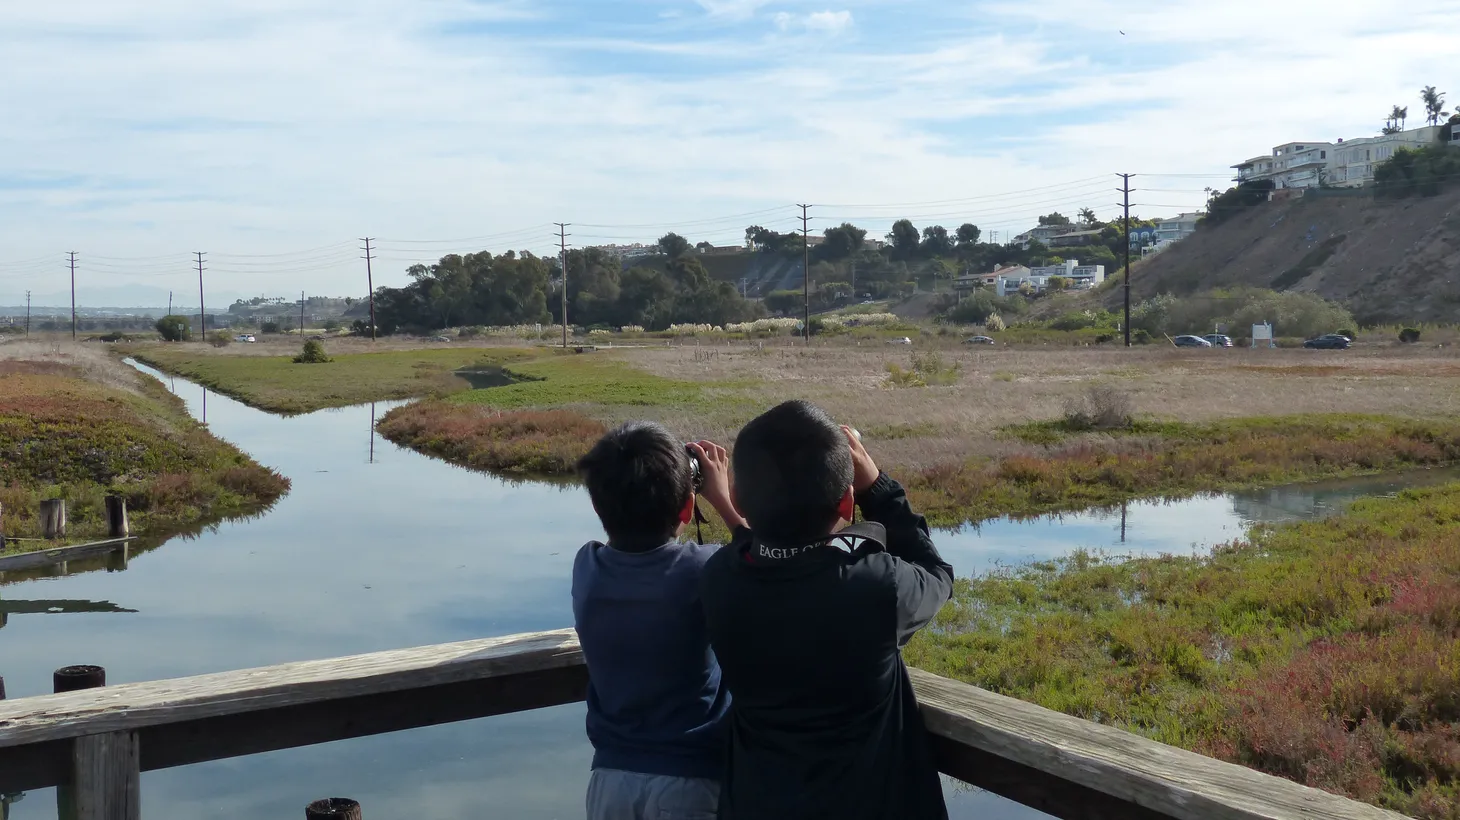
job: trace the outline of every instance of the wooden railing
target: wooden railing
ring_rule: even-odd
[[[65,795],[62,820],[139,820],[139,772],[575,702],[584,699],[588,675],[574,631],[559,630],[88,690],[0,702],[0,794],[60,785]],[[1396,814],[915,670],[912,677],[943,773],[1066,820],[1373,820],[1401,818]]]

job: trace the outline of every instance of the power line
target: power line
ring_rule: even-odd
[[[71,308],[71,320],[73,341],[75,341],[77,336],[77,322],[75,288],[75,274],[77,253],[71,250],[68,254],[68,260],[70,272]]]
[[[200,301],[200,337],[206,340],[206,314],[204,296],[204,279],[203,275],[205,270],[204,261],[205,252],[195,252],[197,270],[198,274]]]
[[[568,316],[567,312],[568,304],[567,294],[568,290],[568,276],[566,250],[566,239],[569,235],[564,231],[572,223],[552,223],[558,227],[558,235],[560,248],[561,280],[562,293],[561,298],[562,340],[562,346],[566,350],[568,343]]]
[[[803,328],[805,341],[809,346],[810,336],[809,313],[809,281],[810,277],[809,256],[809,221],[808,212],[810,205],[804,204],[798,204],[802,212],[800,219],[802,223],[803,247]]]
[[[1134,174],[1118,174],[1123,181],[1124,234],[1125,238],[1124,249],[1125,262],[1124,269],[1124,314],[1123,327],[1125,345],[1128,349],[1131,345],[1131,305],[1130,301],[1131,287],[1131,252],[1130,229],[1130,180]]]
[[[369,291],[370,321],[371,342],[376,341],[376,322],[372,265],[373,256],[371,243],[373,239],[369,236],[361,239],[363,243],[364,257],[367,267],[367,284]]]

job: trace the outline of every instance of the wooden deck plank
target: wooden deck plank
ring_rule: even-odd
[[[575,631],[567,629],[383,652],[166,680],[115,685],[93,690],[0,701],[0,749],[52,740],[64,740],[92,734],[135,730],[228,715],[248,714],[267,710],[523,673],[583,665]]]
[[[40,568],[107,555],[122,549],[136,538],[120,538],[68,547],[60,547],[17,554],[0,556],[0,573]]]
[[[912,676],[927,727],[933,734],[1033,769],[1056,781],[1067,781],[1177,820],[1404,820],[1402,815],[1160,743],[1112,727],[1104,726],[913,669]]]
[[[0,702],[0,792],[64,783],[70,750],[79,737],[135,731],[144,771],[579,701],[587,690],[586,669],[575,633],[568,629],[400,650]],[[943,772],[1068,820],[1399,820],[1400,815],[952,681],[915,670],[911,673]]]

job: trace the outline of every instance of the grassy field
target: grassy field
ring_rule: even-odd
[[[1006,694],[1430,820],[1456,817],[1460,810],[1460,531],[1460,484],[1358,503],[1345,518],[1258,530],[1207,558],[1167,557],[1108,562],[1082,554],[958,583],[953,603],[905,650],[909,663]]]
[[[118,493],[127,499],[133,532],[147,535],[166,534],[231,515],[249,513],[278,499],[290,486],[287,479],[261,466],[231,446],[211,436],[162,385],[92,348],[10,344],[0,347],[0,493],[6,536],[28,538],[39,536],[38,505],[43,498],[65,498],[68,502],[68,535],[76,539],[105,535],[104,496]],[[20,541],[18,548],[46,546],[36,541]]]
[[[275,342],[262,345],[239,344],[217,349],[201,345],[141,345],[124,349],[141,361],[192,380],[261,409],[288,415],[379,400],[413,398],[467,390],[470,386],[452,372],[475,365],[497,365],[526,358],[532,352],[514,348],[463,347],[387,349],[381,352],[337,352],[336,347],[352,351],[365,349],[362,344],[325,344],[334,361],[322,364],[295,364],[291,358],[298,354],[297,343]]]

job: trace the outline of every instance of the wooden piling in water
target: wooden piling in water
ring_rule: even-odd
[[[108,523],[109,537],[114,538],[124,538],[129,536],[129,525],[125,498],[118,496],[107,496],[105,500],[106,514]]]
[[[73,742],[69,782],[58,787],[56,793],[58,820],[140,820],[140,751],[136,732],[122,731],[83,736]],[[53,692],[58,694],[106,686],[105,669],[91,664],[58,668],[53,674]]]
[[[306,808],[305,813],[306,820],[362,820],[362,811],[361,806],[358,802],[348,798],[328,798],[311,802]]]
[[[4,532],[3,504],[0,504],[0,551],[5,550],[6,542]]]
[[[64,499],[52,499],[40,501],[40,514],[43,537],[48,540],[57,540],[65,537],[66,521],[66,503]]]
[[[106,682],[105,669],[99,666],[89,665],[76,665],[59,668],[53,672],[53,693],[57,694],[94,688],[103,687]]]

